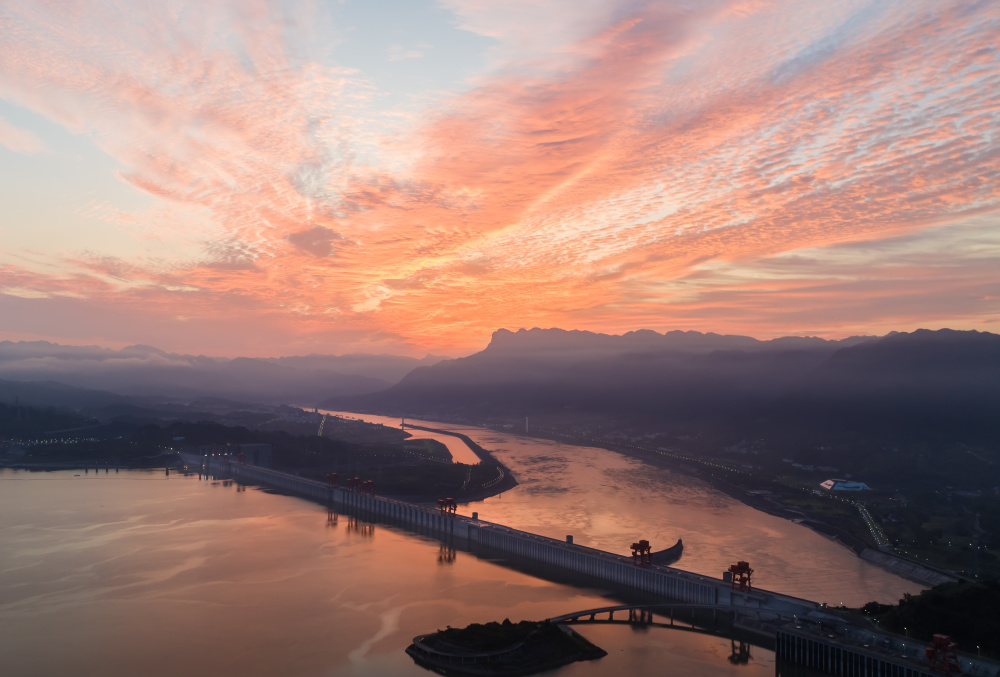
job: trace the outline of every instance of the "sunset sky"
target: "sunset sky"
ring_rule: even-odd
[[[498,327],[557,327],[607,332],[686,329],[757,336],[876,334],[919,327],[1000,330],[1000,1],[809,1],[403,0],[174,2],[0,0],[0,339],[122,346],[139,342],[178,352],[251,356],[359,352],[460,355],[481,349]]]

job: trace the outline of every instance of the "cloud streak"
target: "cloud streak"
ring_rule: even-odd
[[[36,153],[46,152],[48,150],[39,138],[31,131],[19,128],[13,125],[0,117],[0,146],[3,146],[14,152],[28,155]]]
[[[0,53],[0,95],[92,138],[123,165],[121,179],[158,202],[204,213],[199,229],[142,214],[127,215],[130,231],[189,243],[190,255],[169,260],[139,255],[125,267],[96,253],[50,252],[48,266],[13,265],[0,272],[0,288],[49,297],[70,292],[125,312],[139,304],[168,316],[231,318],[234,336],[256,321],[280,328],[306,345],[345,336],[399,337],[401,349],[470,350],[500,326],[566,326],[605,330],[693,328],[755,334],[855,332],[930,321],[972,327],[996,307],[948,301],[962,295],[992,297],[1000,275],[981,262],[983,248],[995,253],[998,242],[958,236],[945,257],[922,263],[910,253],[907,235],[970,223],[987,233],[1000,209],[1000,57],[996,48],[1000,10],[988,2],[706,3],[575,3],[571,22],[563,2],[533,2],[521,8],[458,0],[449,3],[460,29],[491,37],[489,68],[455,91],[428,93],[431,104],[410,112],[381,108],[378,85],[361,71],[333,62],[306,28],[324,21],[262,2],[150,7],[141,19],[102,3],[3,9],[10,35]],[[884,279],[885,265],[864,255],[860,242],[886,243],[892,257],[913,259]],[[833,273],[805,274],[795,260]],[[387,44],[389,57],[407,52]]]

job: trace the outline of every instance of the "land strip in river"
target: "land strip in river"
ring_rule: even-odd
[[[409,424],[408,428],[452,436],[459,439],[480,459],[480,463],[489,468],[495,468],[497,472],[490,475],[492,479],[480,486],[470,488],[470,491],[461,497],[462,502],[478,501],[501,493],[517,486],[517,481],[510,468],[498,460],[486,449],[462,433],[441,429]]]

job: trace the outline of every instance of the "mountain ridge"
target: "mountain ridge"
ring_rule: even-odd
[[[274,358],[227,358],[171,353],[149,345],[132,345],[117,350],[95,346],[66,346],[46,341],[1,341],[0,346],[0,378],[19,382],[53,381],[71,386],[106,391],[129,396],[162,396],[188,398],[210,396],[264,404],[290,403],[312,404],[329,396],[376,392],[391,386],[417,366],[435,363],[442,358],[429,355],[419,359],[387,354],[375,355],[364,354],[291,356]]]
[[[528,415],[568,418],[596,416],[645,421],[646,426],[687,424],[693,421],[713,421],[720,426],[746,426],[748,421],[764,419],[795,425],[806,419],[827,429],[855,425],[870,429],[891,425],[930,431],[938,421],[950,431],[972,430],[990,436],[1000,432],[988,412],[1000,403],[1000,336],[979,331],[927,330],[836,340],[790,337],[761,341],[747,337],[730,337],[692,332],[622,336],[535,329],[516,332],[499,330],[487,348],[473,355],[415,369],[398,383],[382,392],[324,401],[322,407],[377,411],[432,418],[444,415],[476,419],[514,419]]]

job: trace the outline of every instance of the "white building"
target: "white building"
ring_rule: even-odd
[[[871,490],[871,487],[862,482],[849,481],[844,479],[829,479],[819,484],[823,489],[834,491],[854,491]]]

